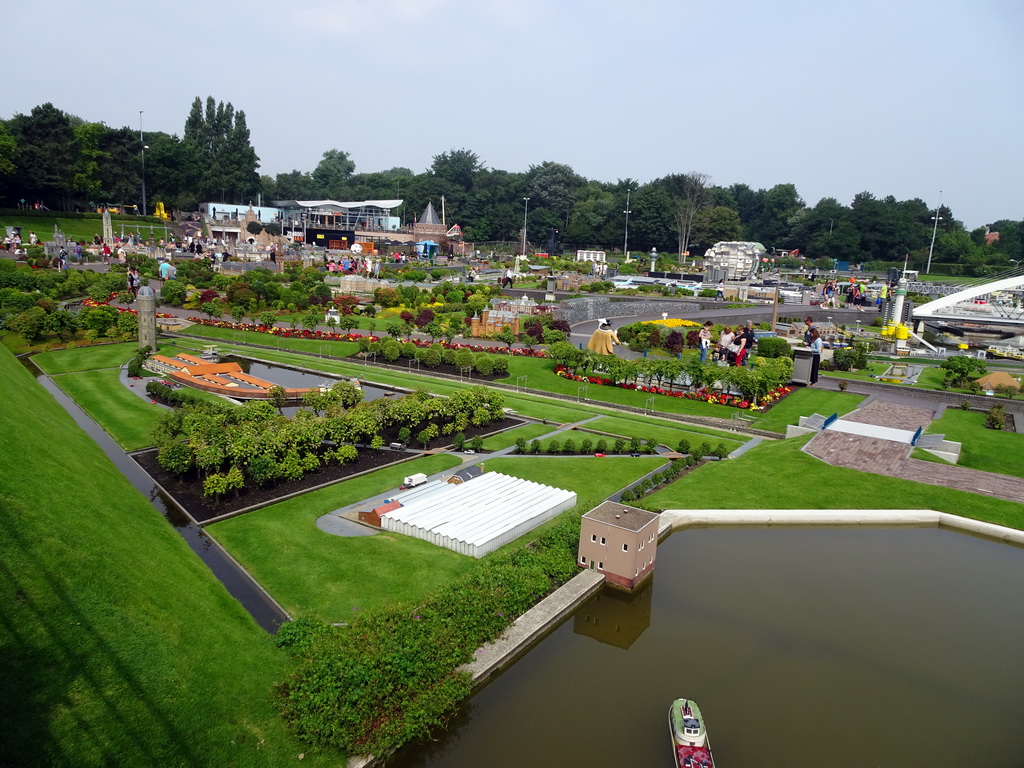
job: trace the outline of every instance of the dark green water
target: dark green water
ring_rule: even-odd
[[[653,586],[631,603],[601,594],[473,698],[434,743],[407,748],[387,766],[504,767],[533,766],[672,766],[665,712],[674,697],[694,697],[704,712],[718,768],[913,766],[971,768],[1024,766],[1024,550],[936,529],[697,529],[674,534],[660,546]]]

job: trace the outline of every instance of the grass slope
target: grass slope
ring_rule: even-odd
[[[984,426],[986,415],[980,412],[958,410],[947,408],[940,419],[932,422],[926,432],[944,434],[948,440],[962,443],[959,465],[976,469],[1024,478],[1024,461],[1021,456],[1024,451],[1024,436],[1018,433],[989,429]]]
[[[10,354],[0,349],[0,432],[8,460],[0,466],[0,697],[6,702],[0,748],[5,765],[275,765],[294,762],[302,747],[288,737],[278,716],[271,686],[287,672],[286,659],[171,528]]]
[[[312,613],[328,621],[345,621],[355,608],[366,608],[413,600],[474,566],[473,559],[416,539],[384,533],[369,537],[341,537],[323,532],[315,525],[318,516],[398,486],[404,476],[418,472],[429,474],[459,465],[461,459],[452,455],[435,455],[387,468],[209,526],[206,530],[218,539],[293,616]]]
[[[784,441],[762,443],[735,460],[711,463],[644,499],[644,506],[654,509],[804,509],[881,508],[932,509],[1016,528],[1024,528],[1024,505],[950,489],[831,466],[800,451],[809,438],[797,438]]]
[[[163,410],[161,407],[141,398],[120,383],[118,370],[109,369],[65,374],[53,377],[53,382],[72,398],[127,452],[153,445],[150,432]],[[144,388],[144,381],[135,382],[136,387]]]

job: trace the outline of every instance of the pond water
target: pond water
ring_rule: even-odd
[[[1024,664],[1019,643],[1024,634],[1024,549],[937,529],[768,529],[703,529],[675,533],[660,546],[653,584],[630,601],[602,592],[467,703],[436,742],[404,748],[387,766],[489,766],[673,766],[666,724],[667,706],[675,697],[694,697],[705,714],[717,764],[725,768],[885,766],[1019,766],[1024,764]]]
[[[308,373],[281,366],[260,362],[253,361],[249,359],[231,356],[220,357],[221,362],[237,362],[245,373],[280,385],[286,388],[304,388],[324,386],[328,386],[343,378],[321,373]],[[383,397],[397,396],[395,391],[383,387],[361,383],[365,401],[371,401]]]

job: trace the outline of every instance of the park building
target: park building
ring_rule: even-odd
[[[652,573],[656,557],[659,523],[659,516],[649,511],[615,502],[607,501],[587,512],[582,518],[578,557],[578,566],[603,573],[610,584],[631,590]]]

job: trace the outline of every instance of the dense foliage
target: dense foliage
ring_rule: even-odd
[[[475,650],[493,640],[522,613],[578,572],[575,559],[579,533],[579,516],[569,512],[527,546],[489,556],[473,572],[424,599],[420,604],[356,613],[348,626],[336,626],[311,619],[301,619],[281,627],[277,641],[296,657],[295,673],[281,687],[284,715],[296,734],[311,745],[335,747],[347,753],[384,755],[412,739],[427,737],[471,690],[469,676],[459,668],[473,659]]]
[[[153,438],[158,450],[158,461],[164,469],[179,475],[197,471],[204,482],[204,494],[217,498],[252,483],[262,486],[282,480],[296,480],[331,462],[343,464],[356,460],[359,447],[382,445],[381,433],[388,429],[433,430],[431,437],[465,431],[472,424],[478,426],[503,418],[504,395],[481,387],[458,390],[448,397],[433,397],[422,391],[399,398],[382,398],[372,402],[361,402],[362,392],[346,381],[339,381],[328,390],[309,393],[302,398],[305,406],[290,420],[276,409],[285,404],[283,389],[272,393],[271,401],[251,401],[239,407],[188,399],[183,403],[181,394],[158,383],[148,384],[146,390],[172,404],[183,404],[187,407],[163,414],[153,430]]]
[[[261,192],[263,199],[321,199],[356,200],[391,198],[399,185],[406,206],[397,213],[408,223],[430,202],[445,198],[448,211],[462,226],[467,239],[480,243],[520,240],[523,217],[522,198],[530,197],[527,238],[539,250],[558,252],[583,247],[616,248],[622,241],[626,193],[630,192],[630,243],[636,250],[699,253],[720,240],[753,240],[778,249],[799,249],[803,255],[854,262],[901,263],[907,253],[912,267],[922,267],[928,256],[935,210],[921,199],[903,200],[861,191],[847,205],[829,196],[809,206],[790,183],[755,190],[743,182],[717,187],[705,173],[671,173],[643,185],[626,178],[612,183],[587,179],[566,165],[548,160],[519,173],[490,168],[470,149],[440,152],[421,174],[402,167],[360,174],[346,151],[327,149],[315,169],[257,177],[258,158],[251,144],[244,112],[210,98],[193,102],[181,138],[161,132],[146,132],[146,179],[150,201],[162,200],[170,210],[194,211],[201,200],[243,204]],[[142,141],[134,127],[113,128],[72,116],[47,103],[0,123],[0,204],[14,205],[20,198],[69,211],[102,202],[140,204]],[[1024,255],[1024,225],[1008,219],[989,223],[1000,236],[990,242],[983,227],[970,232],[942,205],[932,261],[936,269],[952,274],[984,274]]]

